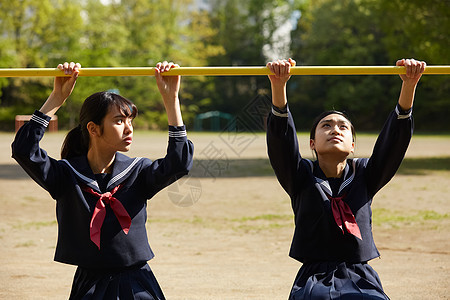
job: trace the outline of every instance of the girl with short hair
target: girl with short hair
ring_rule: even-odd
[[[394,176],[400,165],[410,141],[413,127],[412,108],[416,86],[425,68],[426,63],[410,59],[397,60],[396,66],[405,66],[406,74],[400,76],[403,81],[398,103],[389,116],[377,140],[370,158],[348,158],[354,152],[355,134],[353,126],[346,114],[336,111],[323,112],[314,122],[310,136],[310,148],[315,152],[317,160],[313,161],[304,158],[300,155],[295,126],[288,105],[286,93],[286,84],[290,77],[290,67],[295,65],[295,61],[290,59],[270,62],[266,65],[274,75],[269,75],[272,91],[272,110],[268,118],[267,141],[269,158],[278,180],[290,197],[295,219],[295,229],[290,251],[290,256],[302,263],[292,288],[289,299],[390,299],[384,292],[378,275],[368,262],[380,255],[375,245],[372,233],[372,215],[371,206],[374,195]]]

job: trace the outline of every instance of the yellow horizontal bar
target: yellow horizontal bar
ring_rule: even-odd
[[[291,75],[381,75],[404,74],[406,68],[393,66],[297,66],[291,68]],[[267,67],[178,67],[163,74],[166,76],[174,75],[191,76],[243,76],[270,75],[272,74]],[[109,68],[81,68],[79,76],[154,76],[154,67],[111,67]],[[59,69],[53,68],[13,68],[9,69],[0,69],[0,77],[53,77],[57,76],[66,77],[70,76],[62,73]],[[450,74],[450,65],[444,65],[441,66],[435,65],[426,67],[424,74],[445,75]]]

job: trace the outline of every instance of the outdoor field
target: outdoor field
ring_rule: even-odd
[[[268,161],[264,134],[194,133],[187,133],[195,146],[195,160],[191,175],[162,191],[149,202],[147,226],[150,244],[156,256],[149,263],[168,299],[287,299],[292,283],[301,264],[288,256],[294,226],[290,200],[278,183]],[[393,299],[450,299],[450,136],[416,136],[413,139],[402,167],[392,181],[376,195],[373,205],[373,233],[382,258],[369,262],[379,274],[386,293]],[[0,133],[0,252],[0,299],[67,299],[76,267],[53,262],[57,233],[55,203],[50,196],[26,175],[11,157],[10,145],[14,137],[12,133]],[[136,132],[130,156],[143,156],[155,159],[164,156],[168,134],[159,132]],[[58,158],[64,132],[46,134],[41,145],[51,156]],[[366,157],[370,155],[376,136],[357,134],[355,157]],[[303,156],[311,157],[307,134],[298,134]]]

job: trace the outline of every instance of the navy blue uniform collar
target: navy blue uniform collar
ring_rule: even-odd
[[[315,181],[319,184],[320,188],[328,194],[328,195],[333,196],[333,194],[327,178],[321,169],[317,160],[313,162],[309,160],[307,160],[311,168],[312,173],[315,178]],[[355,175],[355,165],[357,158],[353,159],[348,159],[344,171],[344,178],[342,183],[339,189],[338,195],[340,195],[348,188],[350,184],[353,180]]]
[[[122,183],[135,168],[137,164],[142,158],[140,157],[135,158],[131,158],[121,153],[117,152],[116,155],[111,176],[111,180],[108,182],[106,190],[110,190],[116,186]],[[77,177],[87,185],[96,191],[100,192],[99,186],[91,169],[86,156],[81,156],[68,159],[61,160],[67,164]]]

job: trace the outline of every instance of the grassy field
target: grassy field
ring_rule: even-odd
[[[239,134],[234,136],[222,133],[188,133],[195,146],[194,167],[190,175],[162,191],[149,202],[148,236],[156,257],[149,262],[168,299],[286,299],[300,264],[287,256],[293,231],[292,212],[288,198],[277,182],[267,158],[264,133]],[[373,222],[375,241],[381,253],[381,259],[374,259],[371,264],[379,274],[387,294],[393,299],[449,299],[450,291],[450,136],[432,136],[416,135],[413,139],[404,162],[395,178],[376,195],[373,206]],[[75,267],[52,262],[57,233],[54,200],[30,179],[10,157],[10,146],[14,134],[0,133],[0,188],[4,191],[0,196],[0,251],[0,299],[64,299],[68,297]],[[154,159],[164,156],[168,134],[159,132],[136,132],[130,156],[143,156]],[[376,136],[369,134],[358,134],[355,157],[365,157],[370,155]],[[63,133],[45,135],[42,146],[52,156],[58,159]],[[299,134],[301,153],[310,158],[307,134]]]

